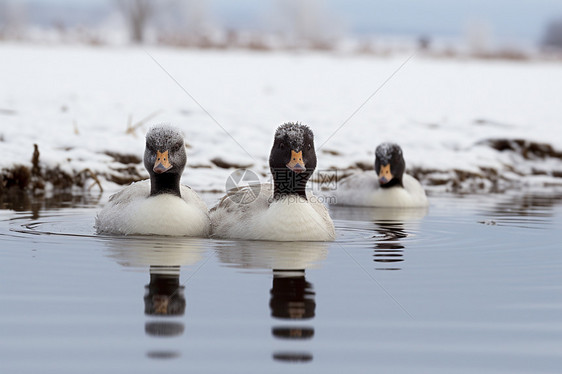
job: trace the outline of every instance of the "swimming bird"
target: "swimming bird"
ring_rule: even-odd
[[[429,203],[424,190],[420,183],[413,177],[405,173],[405,163],[401,147],[393,143],[383,143],[376,148],[374,170],[351,175],[338,183],[335,195],[336,204],[358,206],[389,207],[411,208],[416,207],[427,207]]]
[[[279,241],[331,241],[335,239],[334,225],[324,204],[311,192],[306,190],[306,184],[316,167],[317,161],[314,145],[314,136],[310,127],[297,123],[285,123],[276,130],[269,159],[269,163],[273,184],[257,184],[230,190],[210,212],[212,237],[220,238]]]
[[[109,202],[100,212],[96,218],[95,227],[98,233],[108,234],[129,235],[137,234],[142,235],[195,236],[205,237],[209,235],[210,223],[207,207],[201,198],[190,187],[180,184],[180,179],[186,164],[186,155],[183,135],[178,129],[169,125],[158,125],[150,128],[146,136],[146,144],[144,156],[144,165],[150,175],[150,179],[134,183],[110,197]]]

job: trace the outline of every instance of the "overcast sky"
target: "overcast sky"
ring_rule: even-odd
[[[398,34],[404,35],[459,36],[463,34],[468,24],[476,22],[487,23],[496,38],[504,40],[521,40],[532,41],[540,39],[546,23],[553,18],[562,17],[562,0],[301,0],[319,2],[349,32],[355,33]],[[207,3],[211,14],[219,23],[228,27],[247,28],[253,29],[263,27],[277,0],[202,0]],[[113,0],[28,0],[43,5],[50,5],[54,13],[62,4],[76,9],[71,18],[78,19],[98,14],[90,8],[109,8]],[[91,9],[81,16],[77,8]],[[51,12],[42,11],[38,16],[47,17]]]

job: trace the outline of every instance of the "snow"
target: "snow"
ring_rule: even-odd
[[[286,123],[280,126],[279,126],[275,133],[275,138],[286,139],[290,142],[289,146],[292,150],[299,151],[304,149],[304,139],[306,133],[308,135],[309,139],[313,140],[312,132],[306,125],[302,125],[297,123]]]
[[[401,148],[397,145],[393,143],[383,143],[378,145],[375,151],[375,157],[380,160],[381,164],[385,165],[389,164],[392,158],[393,153],[396,153],[398,155],[402,154]]]
[[[415,56],[354,115],[349,118],[406,59],[408,55],[387,57],[287,52],[214,51],[97,47],[0,44],[0,83],[0,169],[7,169],[17,164],[30,165],[34,143],[39,145],[41,165],[78,173],[86,168],[100,175],[124,167],[107,153],[143,156],[146,132],[151,124],[170,123],[181,129],[189,146],[183,182],[200,191],[221,191],[231,170],[218,168],[209,160],[218,158],[238,164],[247,164],[266,179],[268,174],[268,158],[276,128],[286,122],[299,122],[313,129],[318,157],[318,170],[337,169],[347,173],[356,162],[373,165],[375,147],[383,142],[394,142],[402,147],[407,169],[419,168],[450,176],[455,169],[480,174],[483,168],[492,168],[507,179],[517,179],[530,185],[560,185],[562,180],[550,174],[562,172],[560,159],[525,158],[514,152],[500,152],[482,144],[483,140],[496,138],[523,139],[551,144],[558,151],[562,150],[562,110],[559,102],[562,73],[561,63],[541,61],[493,61],[462,59],[443,59]],[[116,190],[118,186],[102,178],[103,189]],[[141,175],[148,176],[141,163],[136,168]]]
[[[174,127],[170,124],[166,123],[162,124],[151,125],[146,135],[146,142],[152,144],[161,146],[165,149],[171,149],[178,143],[182,145],[184,135]]]

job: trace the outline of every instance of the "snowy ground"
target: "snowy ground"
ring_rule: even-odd
[[[42,174],[54,169],[71,176],[82,175],[92,184],[88,170],[99,176],[105,190],[116,190],[126,180],[148,176],[141,165],[117,155],[143,156],[145,130],[153,123],[170,122],[185,131],[188,144],[188,166],[182,181],[200,191],[222,191],[231,169],[218,168],[211,160],[220,159],[229,163],[249,166],[266,178],[268,156],[275,127],[287,121],[299,121],[309,125],[315,132],[319,171],[338,169],[338,176],[351,173],[358,165],[372,166],[375,146],[384,141],[395,141],[403,147],[408,168],[431,190],[486,191],[513,188],[562,187],[562,107],[560,103],[562,68],[561,63],[533,61],[522,62],[438,59],[415,56],[353,116],[349,118],[396,70],[408,57],[343,56],[306,53],[207,52],[164,49],[100,48],[0,44],[0,152],[0,166],[5,182],[16,164],[30,167],[34,144],[38,144]],[[495,149],[485,142],[490,139],[522,139],[528,142],[495,142]],[[152,115],[132,132],[127,133],[128,123],[133,125]]]

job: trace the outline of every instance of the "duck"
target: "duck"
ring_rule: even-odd
[[[273,183],[265,184],[256,184],[232,189],[210,210],[211,228],[211,238],[281,241],[333,241],[335,237],[335,227],[326,207],[318,197],[306,189],[306,185],[317,165],[317,158],[314,146],[314,134],[308,126],[298,123],[289,122],[277,127],[269,158],[269,165]]]
[[[208,237],[210,229],[210,222],[207,205],[190,187],[180,184],[180,180],[186,164],[186,155],[184,137],[180,130],[170,125],[165,124],[152,126],[146,134],[146,143],[144,155],[144,165],[149,174],[149,179],[131,184],[110,197],[108,203],[99,213],[96,218],[95,227],[98,234],[128,235],[151,235]]]
[[[376,147],[374,170],[351,175],[345,178],[338,183],[335,195],[336,205],[362,206],[388,208],[426,208],[429,204],[428,199],[420,182],[410,175],[405,173],[405,163],[401,147],[394,143],[383,143]]]

